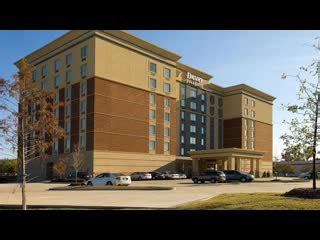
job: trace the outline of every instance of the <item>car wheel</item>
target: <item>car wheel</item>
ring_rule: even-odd
[[[304,179],[307,180],[310,178],[306,176],[305,175]]]
[[[202,184],[206,182],[205,181],[201,181]]]
[[[196,177],[193,181],[194,183],[198,183],[198,179]]]
[[[216,183],[216,179],[214,178],[212,178],[211,181],[211,183]]]
[[[108,185],[113,185],[111,181],[109,181],[105,184]]]
[[[87,185],[92,186],[93,185],[91,181],[90,180],[87,184]]]
[[[240,179],[240,183],[241,181],[242,183],[246,182],[246,178],[245,177],[241,177]]]

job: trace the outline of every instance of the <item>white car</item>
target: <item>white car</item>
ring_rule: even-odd
[[[131,184],[131,177],[123,174],[104,173],[101,173],[95,177],[91,178],[87,181],[87,185],[95,186],[108,185],[120,185],[127,186]]]
[[[169,172],[162,172],[163,175],[164,173],[165,179],[180,179],[180,174]]]
[[[152,178],[152,177],[151,173],[141,172],[135,172],[131,174],[131,179],[134,180],[151,180]]]

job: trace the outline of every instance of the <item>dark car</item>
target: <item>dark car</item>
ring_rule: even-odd
[[[152,178],[152,179],[156,180],[165,179],[165,175],[163,173],[155,172],[151,172]]]
[[[299,176],[300,178],[309,179],[313,179],[313,173],[311,170],[310,172],[304,173],[303,173]],[[320,174],[319,170],[316,174],[316,178],[317,180],[320,176]]]
[[[248,173],[240,171],[232,170],[226,170],[222,172],[224,172],[226,176],[226,180],[228,181],[232,181],[237,180],[241,182],[250,182],[254,180],[254,176]]]
[[[192,177],[192,181],[195,183],[200,183],[198,182],[204,183],[207,181],[209,181],[213,183],[220,182],[225,182],[226,180],[225,174],[221,171],[212,170],[208,170],[204,172],[203,172],[199,175],[198,176],[194,176]]]
[[[85,172],[78,172],[77,176],[78,180],[80,179],[87,180],[91,178],[91,175],[90,175]],[[74,173],[73,173],[69,175],[67,179],[74,179],[76,178],[76,174]]]

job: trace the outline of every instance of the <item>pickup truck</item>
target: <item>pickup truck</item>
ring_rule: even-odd
[[[212,170],[208,170],[204,172],[203,172],[199,175],[198,176],[194,176],[192,177],[192,181],[195,183],[200,183],[198,182],[204,183],[207,181],[211,182],[212,183],[220,182],[224,182],[226,181],[226,177],[224,173],[221,171]]]

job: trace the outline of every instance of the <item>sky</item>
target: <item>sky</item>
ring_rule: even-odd
[[[237,84],[244,83],[276,97],[273,108],[273,154],[279,158],[283,145],[279,137],[287,131],[287,127],[281,121],[290,119],[290,115],[281,109],[281,104],[295,102],[298,85],[294,78],[280,79],[283,73],[294,75],[298,73],[299,67],[311,64],[318,54],[311,45],[316,43],[315,38],[320,36],[320,31],[296,30],[292,31],[268,30],[258,31],[248,30],[193,30],[128,30],[134,34],[161,47],[174,52],[182,56],[180,61],[213,75],[211,82],[224,87]],[[9,79],[16,70],[13,63],[17,60],[62,35],[66,30],[18,30],[13,31],[0,31],[0,76]],[[7,157],[5,152],[0,149],[0,158]]]

